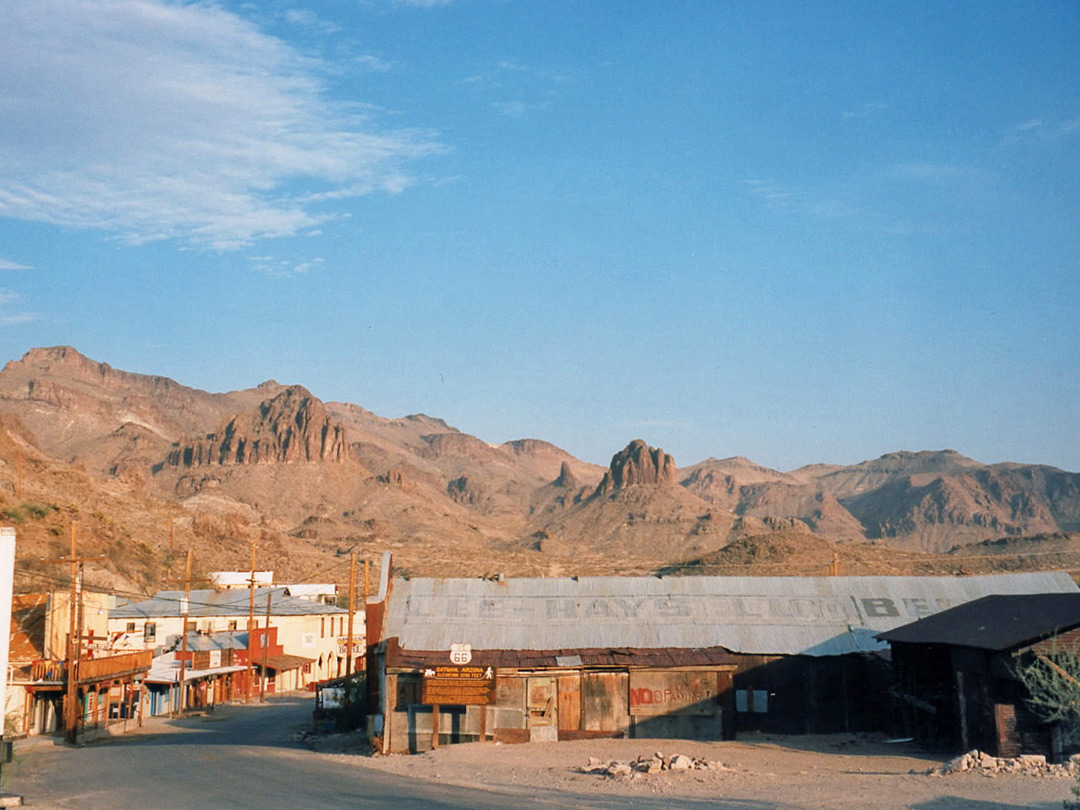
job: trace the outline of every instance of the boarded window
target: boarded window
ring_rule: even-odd
[[[767,690],[753,690],[751,710],[755,713],[768,713],[768,702],[769,694]]]
[[[403,676],[399,676],[397,683],[397,702],[396,709],[401,710],[406,709],[409,705],[421,704],[422,686],[422,682],[419,678]]]
[[[737,712],[744,713],[750,712],[755,713],[768,713],[768,704],[769,692],[766,690],[757,690],[737,689],[735,692],[735,708]]]

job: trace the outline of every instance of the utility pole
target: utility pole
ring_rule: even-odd
[[[840,576],[841,571],[840,564],[840,556],[838,552],[834,552],[832,562],[830,568],[830,576]]]
[[[193,557],[193,551],[189,548],[186,555],[184,586],[184,596],[181,602],[180,609],[182,621],[181,642],[181,651],[179,677],[180,696],[179,705],[179,713],[182,717],[186,707],[186,684],[185,679],[186,669],[187,638],[189,614],[190,591],[192,580],[191,576]],[[199,582],[205,582],[208,580],[200,579]],[[168,580],[172,582],[180,582],[176,580]]]
[[[253,666],[253,644],[255,620],[254,619],[256,567],[256,542],[254,537],[251,542],[251,572],[249,582],[249,606],[248,631],[247,672],[247,680],[245,702],[250,703],[252,694]]]
[[[350,551],[350,559],[348,601],[347,640],[346,643],[347,661],[346,668],[346,679],[351,678],[353,669],[353,643],[355,591],[355,551]]]
[[[260,679],[260,703],[265,702],[265,686],[267,678],[267,662],[269,643],[269,635],[271,615],[271,609],[272,589],[268,589],[267,594],[266,619],[266,624],[263,639],[262,672]]]
[[[183,717],[186,701],[186,686],[185,679],[189,606],[192,561],[193,553],[189,547],[186,557],[184,582],[185,586],[184,598],[181,605],[182,621],[182,640],[179,679],[180,692],[179,715]]]
[[[104,559],[104,555],[84,558],[79,558],[77,551],[77,521],[71,521],[70,557],[42,561],[43,563],[54,564],[70,563],[71,567],[70,577],[69,614],[69,630],[66,648],[67,670],[66,692],[63,710],[63,718],[65,731],[70,742],[76,743],[78,718],[76,707],[78,700],[78,666],[81,653],[82,619],[82,574],[84,562]]]

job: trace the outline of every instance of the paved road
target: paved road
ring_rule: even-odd
[[[4,767],[4,790],[22,794],[30,807],[72,810],[212,810],[219,807],[240,810],[294,810],[298,808],[363,808],[367,810],[408,810],[453,808],[547,810],[554,808],[593,808],[597,810],[658,810],[675,807],[691,810],[708,807],[732,810],[768,810],[770,803],[677,802],[642,799],[609,799],[557,793],[539,795],[517,791],[468,790],[413,780],[350,764],[346,767],[328,757],[310,751],[295,737],[310,725],[311,698],[279,698],[264,706],[231,706],[204,717],[156,723],[152,729],[93,743],[80,748],[43,741],[17,747],[15,762]]]

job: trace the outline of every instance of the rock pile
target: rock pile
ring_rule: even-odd
[[[973,771],[989,776],[995,776],[1001,774],[1015,774],[1032,776],[1067,777],[1080,778],[1080,754],[1074,755],[1066,762],[1061,764],[1050,764],[1043,755],[1023,755],[1011,758],[999,758],[978,750],[972,750],[930,771],[934,775],[945,775]]]
[[[656,752],[650,756],[640,756],[635,760],[629,762],[615,761],[605,761],[590,757],[585,765],[581,767],[581,772],[614,777],[630,777],[635,774],[652,774],[668,771],[684,772],[696,770],[731,771],[735,769],[718,761],[711,761],[679,754],[667,757],[660,752]]]

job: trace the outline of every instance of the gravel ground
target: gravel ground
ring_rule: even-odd
[[[1070,796],[1071,779],[1013,774],[990,775],[974,772],[943,775],[927,772],[937,768],[948,758],[929,755],[910,745],[886,743],[883,738],[865,735],[782,736],[747,734],[732,743],[634,739],[510,745],[476,743],[445,746],[436,751],[415,755],[368,756],[363,739],[350,735],[335,735],[310,741],[313,749],[347,764],[443,783],[472,787],[633,796],[664,795],[672,800],[706,800],[718,807],[793,810],[837,808],[856,810],[999,810],[1029,808],[1061,810],[1062,800]],[[666,771],[620,778],[580,772],[590,758],[628,762],[657,752],[669,757],[678,754],[724,764],[727,770]]]

